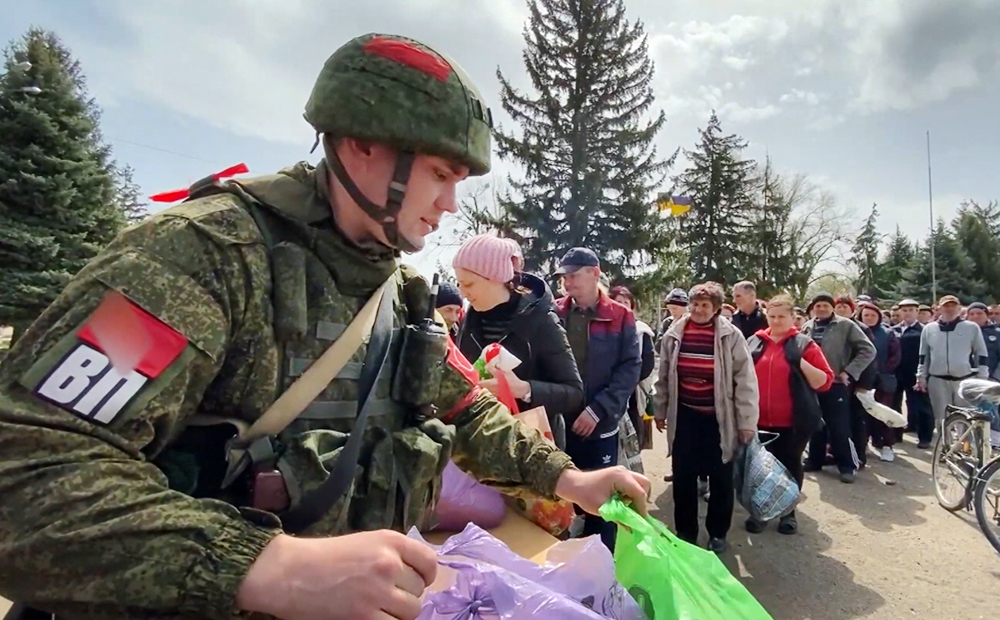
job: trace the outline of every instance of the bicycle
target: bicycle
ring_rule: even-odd
[[[932,460],[932,472],[937,500],[942,507],[953,512],[963,509],[974,510],[981,529],[993,547],[1000,553],[1000,451],[994,451],[991,433],[992,413],[979,407],[965,407],[949,406],[934,448]],[[959,395],[970,404],[996,407],[1000,402],[1000,384],[979,379],[967,379],[960,384]],[[949,478],[957,479],[956,493],[950,494]]]

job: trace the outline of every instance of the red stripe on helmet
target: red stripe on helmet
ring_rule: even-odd
[[[451,65],[440,56],[413,43],[390,37],[379,36],[371,39],[364,45],[364,51],[411,67],[433,77],[442,82],[446,81],[453,71]]]

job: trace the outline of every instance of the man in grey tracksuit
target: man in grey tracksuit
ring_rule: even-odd
[[[823,293],[815,297],[807,310],[814,317],[803,326],[801,331],[819,344],[835,375],[834,383],[828,391],[818,394],[825,425],[810,441],[806,470],[817,471],[824,465],[827,442],[837,462],[841,481],[847,483],[854,482],[856,471],[860,463],[851,440],[850,407],[851,383],[856,382],[876,357],[876,349],[855,321],[835,315],[833,296]]]
[[[957,393],[961,380],[974,377],[988,378],[988,352],[980,326],[970,321],[960,319],[961,305],[956,297],[949,295],[941,298],[938,305],[941,316],[938,320],[925,325],[921,335],[917,389],[928,391],[935,420],[935,429],[943,422],[947,405],[969,406]],[[974,360],[977,366],[973,367]]]

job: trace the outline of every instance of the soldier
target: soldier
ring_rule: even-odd
[[[445,213],[455,212],[455,184],[489,170],[491,114],[461,68],[442,55],[408,38],[365,34],[337,50],[322,69],[304,114],[322,142],[325,158],[315,169],[303,162],[272,176],[220,183],[211,178],[192,186],[190,199],[127,230],[83,269],[13,347],[0,370],[0,594],[68,618],[231,617],[253,611],[289,620],[340,618],[415,618],[421,593],[436,578],[434,552],[398,533],[427,524],[448,458],[503,491],[564,498],[593,513],[616,492],[623,492],[644,512],[649,481],[622,468],[582,473],[538,434],[515,421],[476,381],[475,372],[434,321],[430,286],[411,269],[399,266],[399,253],[418,251]]]

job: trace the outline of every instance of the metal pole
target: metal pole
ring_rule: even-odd
[[[935,225],[933,205],[932,179],[931,168],[930,130],[926,131],[927,143],[928,179],[929,204],[930,224],[930,241],[929,239],[931,261],[932,279],[932,304],[936,303],[938,298],[937,293],[936,263],[935,254]]]

